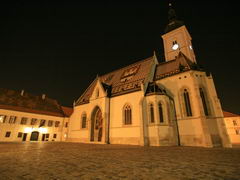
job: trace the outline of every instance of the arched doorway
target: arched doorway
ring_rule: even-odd
[[[38,131],[33,131],[31,134],[30,141],[38,141],[39,133]]]
[[[100,108],[98,106],[96,107],[95,107],[92,113],[91,120],[91,139],[89,140],[94,141],[98,141],[100,142],[102,140],[103,122],[102,112]]]

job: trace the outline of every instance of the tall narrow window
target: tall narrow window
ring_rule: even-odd
[[[124,112],[124,124],[127,125],[131,125],[132,123],[132,113],[131,108],[128,104],[126,107],[125,105]]]
[[[154,108],[153,104],[150,104],[150,122],[153,123],[154,123],[155,119],[154,121]]]
[[[192,112],[191,107],[189,95],[188,91],[185,89],[184,90],[184,94],[183,92],[185,107],[186,111],[186,115],[188,116],[192,116]]]
[[[159,102],[158,106],[159,116],[159,120],[161,124],[162,122],[163,124],[164,120],[163,116],[164,118],[163,113],[163,108],[161,103]]]
[[[209,114],[206,101],[204,93],[202,88],[199,88],[201,98],[202,102],[205,115],[208,116]]]
[[[87,117],[85,113],[82,115],[82,128],[86,128],[86,123],[87,125],[86,121]]]

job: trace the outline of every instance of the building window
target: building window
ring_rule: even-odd
[[[158,105],[159,117],[160,124],[161,123],[163,123],[164,122],[163,109],[162,105],[159,101]]]
[[[202,88],[199,88],[201,98],[202,102],[205,115],[208,116],[209,114],[207,106],[206,97],[205,96]]]
[[[189,95],[188,91],[187,91],[185,88],[183,93],[185,106],[186,114],[188,117],[191,116],[192,116],[192,112],[191,107]]]
[[[154,123],[155,120],[154,115],[154,108],[153,104],[150,104],[150,122],[153,123]]]
[[[86,121],[87,117],[85,113],[83,113],[82,116],[82,128],[86,128],[86,123],[87,125]]]
[[[124,124],[127,125],[131,125],[132,123],[132,111],[130,106],[128,104],[126,107],[125,105],[124,112]]]
[[[18,136],[16,137],[21,138],[23,134],[22,132],[18,132]]]
[[[16,122],[16,118],[18,117],[14,116],[10,116],[9,121],[10,124],[15,124]]]
[[[55,121],[55,127],[59,127],[60,123],[59,121]]]
[[[49,134],[46,134],[46,138],[49,138]]]
[[[7,131],[5,135],[5,137],[10,137],[11,133],[10,131]]]
[[[233,125],[236,126],[237,126],[237,121],[235,120],[233,120]]]
[[[6,116],[4,115],[0,115],[0,123],[5,123],[6,121]]]
[[[37,123],[37,119],[36,118],[32,118],[31,121],[31,125],[35,125]]]
[[[68,125],[68,122],[65,122],[65,126],[67,129]]]
[[[24,125],[27,124],[27,118],[26,117],[22,117],[21,120],[20,124]]]
[[[53,126],[53,122],[54,121],[50,120],[48,122],[48,127],[52,127]]]
[[[55,134],[54,133],[53,138],[57,138],[57,134]]]
[[[42,119],[41,118],[39,127],[45,126],[46,120]]]
[[[237,135],[240,135],[240,129],[237,129],[235,130]]]

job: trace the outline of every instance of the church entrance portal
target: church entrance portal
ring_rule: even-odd
[[[91,139],[89,140],[93,141],[97,142],[96,141],[100,142],[102,139],[102,129],[103,131],[102,125],[103,123],[102,112],[99,107],[95,107],[92,113],[91,120]]]
[[[39,132],[37,131],[33,131],[31,134],[30,141],[38,141]]]

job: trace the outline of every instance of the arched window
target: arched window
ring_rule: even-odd
[[[207,109],[207,104],[204,93],[202,88],[199,88],[201,100],[202,100],[203,107],[205,115],[208,116],[209,114],[208,107]]]
[[[187,116],[192,116],[192,113],[190,101],[189,94],[187,90],[188,89],[184,89],[183,96],[184,96],[184,100],[186,113]]]
[[[163,109],[162,105],[159,101],[158,105],[159,117],[160,124],[161,123],[163,123],[164,122]]]
[[[124,107],[124,124],[127,125],[131,125],[132,123],[132,111],[130,106],[128,105]]]
[[[81,126],[82,128],[86,128],[87,122],[86,123],[87,117],[86,113],[83,113],[81,119]]]
[[[153,123],[154,123],[155,119],[154,121],[154,108],[153,104],[150,104],[150,122]]]

